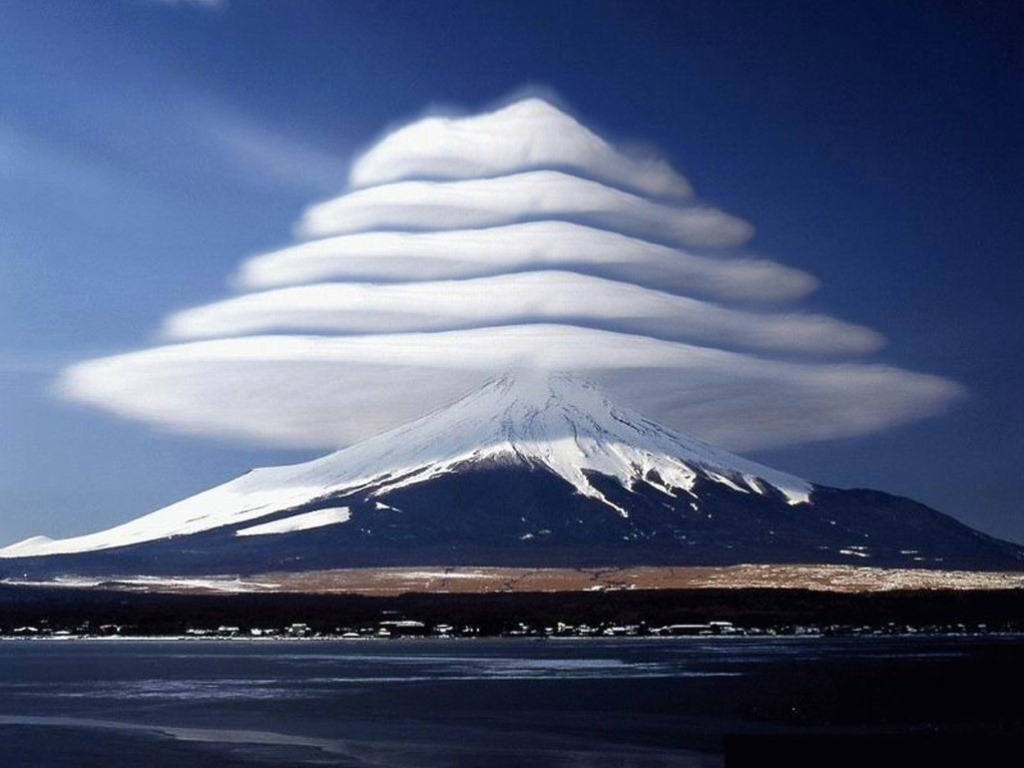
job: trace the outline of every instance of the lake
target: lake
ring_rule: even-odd
[[[940,637],[587,639],[369,640],[334,641],[0,640],[0,765],[9,766],[387,766],[405,768],[547,766],[598,767],[721,766],[726,734],[822,733],[913,733],[1002,734],[1018,732],[1024,724],[1024,697],[1019,697],[1024,637]]]

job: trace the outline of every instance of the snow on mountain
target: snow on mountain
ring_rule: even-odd
[[[296,532],[346,522],[350,519],[351,515],[348,507],[318,509],[310,512],[300,513],[281,519],[240,529],[235,532],[235,536],[256,536]]]
[[[366,489],[370,498],[424,482],[476,462],[521,463],[546,468],[572,485],[576,492],[601,502],[611,513],[627,517],[630,511],[606,498],[589,480],[588,472],[612,477],[628,489],[642,481],[674,496],[687,493],[695,500],[694,486],[700,477],[742,493],[765,495],[776,490],[792,505],[809,504],[813,485],[679,434],[611,401],[593,384],[567,374],[506,374],[455,402],[406,425],[318,459],[294,465],[256,469],[236,479],[116,527],[88,535],[59,540],[35,537],[0,550],[0,559],[95,551],[169,538],[257,520],[325,497]],[[319,526],[345,524],[349,517],[336,508],[290,517],[242,529],[240,535],[281,532]]]

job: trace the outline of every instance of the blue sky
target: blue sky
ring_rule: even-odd
[[[873,360],[961,382],[970,395],[942,416],[862,437],[757,453],[758,460],[826,484],[874,487],[916,498],[994,534],[1024,541],[1020,397],[1024,376],[1019,207],[1024,176],[1021,20],[1010,5],[915,4],[611,3],[511,3],[163,2],[144,0],[85,3],[26,1],[7,4],[0,46],[0,539],[80,534],[136,516],[262,464],[300,460],[315,455],[170,435],[53,397],[52,382],[61,369],[75,361],[150,346],[168,313],[225,296],[227,279],[245,257],[290,244],[295,223],[310,204],[342,192],[349,162],[387,129],[437,106],[479,111],[528,89],[549,89],[603,135],[653,144],[693,181],[702,198],[755,224],[754,252],[817,275],[822,285],[804,305],[882,331],[890,342]]]

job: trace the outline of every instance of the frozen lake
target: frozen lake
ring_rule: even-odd
[[[1024,723],[1024,705],[1017,690],[1024,659],[1024,639],[1003,637],[861,638],[697,638],[626,640],[164,641],[0,641],[0,764],[7,766],[234,766],[295,765],[428,767],[595,766],[603,767],[720,766],[725,733],[901,732],[976,733],[1015,731]]]

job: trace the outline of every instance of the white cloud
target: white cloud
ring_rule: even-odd
[[[660,157],[635,158],[616,149],[569,115],[541,98],[527,98],[490,113],[459,118],[428,117],[391,132],[355,161],[349,181],[356,188],[409,179],[466,179],[504,175],[531,169],[562,169],[614,185],[657,196],[689,197],[692,193],[689,183]]]
[[[877,332],[818,314],[764,309],[767,302],[797,299],[817,286],[811,275],[741,253],[709,254],[692,248],[737,247],[752,235],[750,224],[694,200],[684,179],[662,163],[628,159],[569,117],[532,100],[479,118],[421,121],[387,136],[359,160],[352,174],[355,185],[378,183],[310,207],[299,228],[306,237],[325,237],[247,260],[235,280],[243,291],[269,288],[178,313],[167,320],[164,331],[174,339],[212,338],[86,361],[65,370],[58,391],[71,399],[178,432],[287,446],[334,448],[409,420],[508,370],[573,371],[595,379],[625,403],[680,430],[734,449],[751,449],[864,434],[937,413],[964,394],[961,386],[947,380],[879,365],[812,361],[812,354],[867,354],[883,342]],[[269,159],[268,173],[290,173],[279,143],[229,134],[226,148]],[[558,128],[549,136],[537,126]]]
[[[961,394],[960,387],[943,379],[876,365],[814,365],[785,362],[625,334],[559,325],[533,325],[446,332],[345,337],[263,336],[213,340],[158,348],[86,362],[67,369],[59,387],[67,396],[178,432],[245,439],[284,446],[329,448],[356,441],[409,420],[464,393],[500,370],[572,370],[594,379],[641,412],[655,414],[671,426],[728,447],[746,449],[859,434],[938,412]]]
[[[708,257],[611,232],[561,221],[543,221],[480,229],[433,232],[373,232],[339,236],[303,243],[245,261],[236,279],[241,288],[260,289],[327,280],[384,281],[428,280],[475,277],[498,273],[550,268],[571,269],[672,291],[681,291],[724,299],[774,301],[798,298],[817,288],[817,280],[809,274],[763,259]]]
[[[198,107],[197,128],[241,170],[276,185],[283,184],[301,189],[327,193],[339,190],[344,185],[347,163],[333,154],[279,133],[268,127],[220,109]]]
[[[350,334],[412,332],[534,323],[565,323],[657,337],[755,349],[812,353],[863,353],[877,350],[884,340],[872,330],[819,315],[743,311],[612,280],[560,271],[537,271],[464,280],[387,284],[334,283],[302,286],[261,293],[249,294],[175,314],[165,322],[165,334],[176,339],[206,338],[276,331],[311,331]]]
[[[442,230],[497,226],[525,220],[567,220],[590,224],[625,234],[682,245],[710,247],[731,247],[741,245],[753,236],[753,228],[746,222],[716,209],[698,204],[665,204],[558,171],[540,170],[499,177],[446,182],[409,181],[358,190],[311,207],[304,215],[298,231],[307,238],[372,230]]]
[[[165,129],[177,133],[179,141],[187,142],[196,154],[196,162],[225,167],[242,180],[279,190],[284,187],[315,195],[336,194],[345,187],[349,163],[348,158],[336,153],[323,140],[319,141],[287,122],[281,115],[257,115],[238,109],[199,90],[180,88],[175,101],[181,105],[181,109],[160,115]]]

